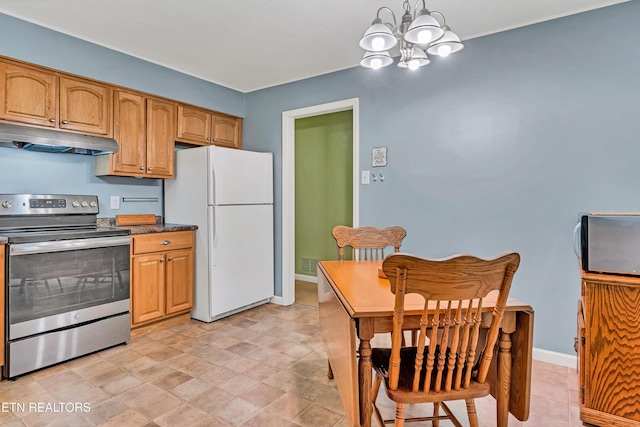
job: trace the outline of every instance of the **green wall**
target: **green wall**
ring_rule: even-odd
[[[296,274],[316,276],[316,260],[337,259],[337,246],[331,234],[332,227],[339,224],[352,225],[352,201],[353,197],[352,176],[353,157],[352,140],[353,130],[352,110],[295,120],[295,242]]]

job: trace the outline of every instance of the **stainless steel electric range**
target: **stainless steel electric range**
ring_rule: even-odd
[[[5,317],[6,363],[3,377],[11,378],[70,359],[126,342],[130,339],[130,238],[129,231],[112,227],[97,227],[99,209],[98,196],[76,195],[0,194],[0,235],[9,238],[6,253],[6,296]]]

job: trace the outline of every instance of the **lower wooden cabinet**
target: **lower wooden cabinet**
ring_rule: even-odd
[[[580,392],[580,419],[584,422],[599,426],[640,427],[640,407],[637,400],[640,395],[640,311],[640,278],[588,273],[582,273],[582,299],[578,305],[578,314],[576,348],[578,355],[578,364]]]
[[[5,305],[5,288],[6,284],[4,283],[5,277],[5,268],[4,264],[5,254],[5,246],[0,244],[0,277],[3,283],[0,289],[0,366],[4,366],[5,362],[4,357],[5,352],[4,345],[5,339],[4,335],[5,327],[5,311],[4,313]]]
[[[194,231],[178,231],[172,232],[142,234],[132,236],[132,260],[131,265],[132,275],[131,298],[132,328],[176,315],[189,312],[193,307],[194,265]]]

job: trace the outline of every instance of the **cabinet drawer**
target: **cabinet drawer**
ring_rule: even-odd
[[[172,232],[154,233],[132,236],[132,251],[134,255],[153,252],[166,251],[177,249],[193,248],[193,231],[178,231],[176,232]]]

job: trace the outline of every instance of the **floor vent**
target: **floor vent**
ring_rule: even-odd
[[[317,265],[319,261],[319,259],[306,257],[302,256],[301,272],[304,273],[308,273],[314,275],[316,274],[317,270]]]

